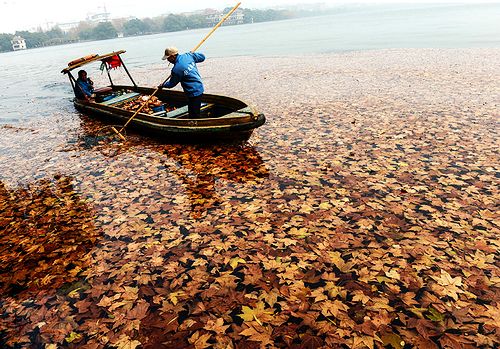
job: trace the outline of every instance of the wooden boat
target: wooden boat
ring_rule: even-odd
[[[250,137],[254,129],[265,123],[265,116],[257,112],[255,108],[237,99],[220,95],[204,94],[202,100],[201,117],[197,119],[190,119],[187,110],[187,99],[184,93],[179,91],[163,89],[157,92],[154,105],[145,108],[131,121],[130,126],[146,135],[156,135],[166,141],[195,143],[199,142],[244,141]],[[96,97],[92,100],[86,100],[74,99],[74,105],[79,111],[98,116],[108,123],[123,125],[133,114],[137,107],[157,89],[137,86],[120,56],[126,51],[122,50],[102,55],[91,55],[71,61],[67,68],[62,70],[62,74],[67,74],[73,89],[78,88],[75,77],[70,73],[75,69],[93,62],[102,62],[108,74],[110,86],[95,90]],[[115,85],[112,80],[110,70],[118,65],[123,67],[133,85]]]

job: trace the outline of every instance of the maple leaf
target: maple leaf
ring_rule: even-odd
[[[340,252],[335,251],[333,252],[329,252],[328,254],[331,259],[331,262],[341,271],[345,273],[349,272],[354,264],[350,262],[346,263],[341,256]]]
[[[292,235],[297,238],[301,239],[306,237],[310,235],[310,234],[307,227],[305,227],[298,229],[295,226],[288,231],[288,234]]]
[[[394,311],[394,308],[389,305],[389,301],[387,298],[375,297],[377,298],[372,298],[373,303],[374,304],[366,308],[372,310],[378,310],[376,311],[383,309],[390,311]]]
[[[416,348],[429,349],[438,349],[438,347],[435,342],[429,339],[424,338],[419,336],[416,336],[415,340],[414,338],[414,343]]]
[[[369,230],[373,227],[374,221],[369,219],[363,218],[365,219],[361,219],[355,223],[357,224],[357,225],[364,230]]]
[[[315,303],[329,299],[328,298],[328,296],[324,294],[324,290],[323,288],[320,288],[316,289],[311,292],[310,297],[313,297],[314,299],[314,303]]]
[[[360,336],[354,335],[352,343],[350,347],[353,349],[362,348],[363,348],[367,347],[373,349],[374,347],[374,338],[373,338],[369,336],[363,336],[365,335]]]
[[[271,308],[270,310],[265,310],[265,305],[262,301],[257,302],[255,309],[247,306],[242,306],[242,313],[237,316],[241,317],[245,321],[250,322],[255,321],[261,326],[264,324],[261,322],[267,322],[274,313]]]
[[[332,301],[328,300],[317,304],[319,304],[321,311],[321,313],[325,316],[332,316],[337,317],[340,311],[346,311],[350,308],[347,308],[349,307],[339,300],[336,300]]]
[[[475,342],[465,338],[449,333],[444,333],[442,337],[438,340],[443,348],[460,349],[464,348],[464,345],[469,344],[474,346]]]
[[[119,299],[121,295],[119,294],[117,294],[112,297],[103,296],[102,298],[97,305],[99,306],[108,307],[113,304],[115,300]]]
[[[149,304],[146,301],[140,300],[135,307],[127,312],[127,319],[132,320],[140,320],[146,317],[147,312],[149,308]]]
[[[139,288],[135,287],[124,286],[123,289],[122,297],[127,300],[131,301],[135,301],[138,297],[138,289]]]
[[[400,280],[400,274],[395,270],[397,269],[391,269],[390,271],[386,272],[385,273],[386,276],[393,279]]]
[[[285,247],[285,248],[290,246],[298,244],[297,243],[297,241],[293,239],[287,238],[277,238],[276,241],[283,244]],[[284,248],[283,247],[278,244],[279,247],[282,248]]]
[[[332,207],[330,203],[328,202],[324,202],[320,204],[319,207],[320,209],[327,210],[331,208]]]
[[[339,296],[344,299],[345,299],[347,295],[347,291],[341,286],[337,286],[334,282],[328,281],[324,287],[327,292],[328,290],[328,295],[330,299],[334,299],[338,296]]]
[[[285,263],[280,260],[282,259],[278,257],[275,259],[267,260],[263,260],[262,263],[263,264],[265,269],[269,270],[274,269],[280,269],[290,264],[291,263],[285,262]]]
[[[450,274],[443,270],[441,270],[441,276],[439,277],[432,276],[433,279],[436,280],[439,285],[443,286],[443,290],[444,294],[451,297],[457,301],[459,293],[464,293],[464,291],[458,287],[462,285],[462,278],[459,276],[452,278]]]
[[[441,270],[441,275],[439,278],[435,277],[433,277],[438,283],[439,284],[443,286],[461,286],[462,284],[462,280],[460,276],[453,278],[451,276],[447,271]]]
[[[362,304],[366,304],[370,299],[370,297],[365,295],[362,291],[357,290],[353,292],[353,301],[356,302],[360,301]]]
[[[262,277],[262,271],[261,267],[255,264],[248,265],[248,264],[244,266],[245,270],[245,276],[244,283],[247,284],[254,284],[258,282]]]
[[[273,289],[269,292],[265,292],[264,290],[263,294],[259,297],[259,299],[263,300],[272,308],[276,304],[279,294],[279,292]]]
[[[210,340],[212,335],[209,333],[203,334],[202,335],[200,331],[197,331],[187,340],[193,345],[195,349],[203,349],[207,348],[211,346],[212,345],[206,342]]]
[[[71,343],[75,341],[77,341],[81,339],[82,337],[82,335],[78,333],[74,332],[71,332],[65,339],[66,342]]]
[[[261,332],[257,331],[254,327],[250,327],[240,332],[239,334],[243,336],[249,337],[249,340],[252,341],[261,342],[261,347],[265,347],[268,345],[272,345],[273,343],[272,339],[271,338],[270,333],[266,332],[265,330]]]
[[[313,349],[316,348],[320,348],[323,346],[324,342],[320,337],[314,336],[307,333],[303,334],[301,334],[300,337],[301,341],[300,348],[309,348]]]
[[[239,279],[237,276],[233,275],[228,272],[224,273],[223,273],[214,281],[216,282],[225,288],[234,289],[237,287],[237,282]]]
[[[406,305],[410,306],[417,305],[418,303],[415,299],[416,294],[413,292],[407,292],[401,294],[401,299]]]
[[[230,326],[230,325],[223,326],[224,322],[224,318],[219,318],[215,321],[211,319],[207,321],[207,324],[203,327],[205,330],[212,331],[218,334],[224,334]]]
[[[133,280],[135,280],[137,281],[139,285],[146,285],[152,282],[153,278],[154,277],[147,273],[141,273]]]
[[[430,314],[427,314],[426,317],[431,320],[437,322],[443,321],[445,319],[445,315],[440,313],[439,311],[432,307],[428,307],[430,308],[428,310]]]
[[[438,335],[440,332],[439,328],[434,325],[434,324],[427,320],[423,320],[419,319],[415,321],[417,322],[415,327],[420,335],[426,339],[431,339],[429,338]]]
[[[131,340],[129,336],[122,334],[118,340],[117,342],[113,343],[117,348],[118,349],[134,349],[141,345],[141,342],[140,342],[136,340]]]
[[[173,304],[176,305],[178,302],[178,297],[186,295],[185,294],[185,293],[181,291],[176,291],[178,292],[171,292],[168,296],[169,301]]]
[[[388,333],[383,335],[382,334],[381,339],[382,343],[384,346],[391,345],[393,349],[401,349],[405,346],[405,342],[403,341],[399,335],[392,333]]]
[[[245,260],[239,257],[235,257],[230,260],[230,263],[229,263],[233,270],[241,263],[244,264],[247,262]]]

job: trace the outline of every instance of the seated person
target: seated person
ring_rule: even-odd
[[[79,71],[78,72],[78,78],[76,81],[76,85],[74,90],[76,98],[82,100],[89,100],[94,97],[93,92],[94,92],[93,83],[91,79],[87,77],[87,74],[85,70],[81,70]]]

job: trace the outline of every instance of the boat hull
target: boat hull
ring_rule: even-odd
[[[220,117],[194,119],[184,118],[176,119],[164,118],[140,113],[133,119],[127,127],[135,130],[143,135],[159,138],[165,142],[199,143],[214,142],[243,142],[249,139],[254,129],[265,123],[265,116],[259,113],[252,107],[239,100],[223,96],[206,94],[201,101],[221,110],[227,110],[227,114]],[[94,102],[89,102],[75,99],[74,104],[77,110],[89,115],[98,117],[106,123],[124,125],[134,112],[119,108]],[[187,99],[182,91],[162,90],[155,95],[160,99],[181,105],[187,103]],[[154,89],[142,87],[135,88],[130,86],[115,86],[114,89],[127,88],[145,95],[152,94]]]

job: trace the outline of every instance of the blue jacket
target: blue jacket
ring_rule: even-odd
[[[190,53],[179,54],[174,65],[171,72],[171,77],[163,86],[167,88],[171,88],[175,86],[180,82],[187,96],[192,97],[200,96],[204,91],[203,84],[198,70],[196,64],[205,61],[205,55],[200,53]]]
[[[76,80],[77,84],[75,87],[75,94],[78,99],[85,99],[85,96],[89,97],[92,95],[93,91],[93,85],[90,80],[91,79],[87,79],[87,81],[83,81],[83,80],[78,79]]]

